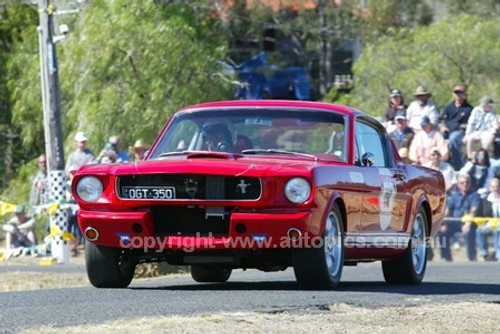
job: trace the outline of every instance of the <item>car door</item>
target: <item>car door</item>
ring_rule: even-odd
[[[355,125],[355,140],[356,158],[365,175],[366,189],[363,201],[360,235],[371,236],[380,234],[388,235],[403,229],[406,210],[406,199],[403,192],[405,179],[404,171],[395,167],[394,158],[387,133],[379,123],[368,117],[357,117]]]

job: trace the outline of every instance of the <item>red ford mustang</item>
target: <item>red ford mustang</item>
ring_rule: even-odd
[[[443,217],[445,205],[445,188],[442,173],[421,167],[403,164],[383,127],[371,117],[352,108],[324,103],[264,100],[208,103],[185,108],[172,116],[144,160],[136,163],[86,165],[79,170],[73,182],[73,191],[80,208],[78,216],[79,225],[86,238],[86,268],[91,283],[97,287],[126,287],[131,283],[136,263],[162,261],[178,265],[190,265],[192,277],[199,282],[223,282],[228,280],[234,268],[254,268],[265,271],[283,270],[292,265],[297,281],[305,288],[330,289],[338,286],[343,266],[381,259],[384,277],[388,283],[419,284],[425,275],[429,238],[435,235]]]

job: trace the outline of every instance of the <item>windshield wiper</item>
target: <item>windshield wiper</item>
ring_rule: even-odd
[[[306,157],[314,160],[315,161],[319,161],[319,158],[313,155],[304,153],[288,151],[287,150],[273,149],[249,149],[241,151],[244,154],[285,154],[296,155]]]

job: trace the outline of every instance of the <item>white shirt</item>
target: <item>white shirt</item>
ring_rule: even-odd
[[[429,161],[422,165],[425,167],[440,171],[443,175],[445,182],[445,186],[447,190],[457,183],[457,180],[456,173],[453,167],[448,163],[444,161],[441,161],[439,167],[437,168],[432,165],[432,161]]]
[[[420,105],[419,101],[415,101],[411,102],[407,110],[408,126],[415,130],[421,130],[420,122],[423,116],[428,116],[432,124],[437,126],[439,122],[439,111],[436,105],[432,101],[428,100],[426,104],[423,106]]]

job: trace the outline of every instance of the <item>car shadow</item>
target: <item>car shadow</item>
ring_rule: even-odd
[[[331,291],[348,292],[397,293],[407,295],[442,295],[465,294],[477,294],[500,295],[500,284],[478,283],[465,283],[425,282],[419,285],[390,285],[383,282],[349,281],[351,282],[341,282],[336,290]],[[265,282],[237,282],[215,283],[202,283],[182,285],[175,285],[152,287],[129,287],[133,290],[154,290],[177,291],[245,291],[251,290],[258,291],[299,291],[303,290],[295,281],[287,281],[271,282],[267,281]]]

